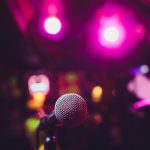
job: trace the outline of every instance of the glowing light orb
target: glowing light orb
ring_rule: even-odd
[[[39,125],[40,121],[39,119],[35,118],[29,118],[25,121],[25,125],[27,129],[27,132],[28,130],[29,134],[33,134],[33,132],[35,132],[38,125]]]
[[[47,33],[52,34],[56,34],[60,32],[62,24],[61,26],[61,24],[60,20],[58,18],[54,17],[49,17],[45,20],[44,24],[44,28]]]
[[[92,96],[92,101],[96,103],[99,102],[100,102],[101,98],[102,98],[102,94],[103,92],[102,87],[98,86],[95,86],[92,90],[92,94],[91,92]]]
[[[40,145],[38,150],[44,150],[44,144],[43,144],[41,145]]]
[[[107,28],[106,28],[104,32],[104,39],[109,42],[117,42],[119,38],[119,32],[117,28],[112,26],[111,26]]]
[[[95,113],[93,116],[93,121],[95,125],[100,125],[102,123],[103,119],[102,115],[98,113]]]
[[[149,67],[146,65],[142,65],[140,68],[141,73],[145,74],[149,72]]]
[[[101,26],[99,28],[98,35],[98,39],[101,45],[108,48],[116,48],[120,47],[123,42],[124,42],[125,36],[125,30],[121,23],[121,22],[118,21],[120,20],[114,17],[110,18],[104,18],[106,17],[102,18],[100,22],[101,22]]]
[[[38,93],[34,93],[33,96],[34,100],[39,101],[37,102],[42,101],[43,102],[46,98],[45,99],[45,94],[41,92],[36,92]]]
[[[127,87],[128,91],[132,93],[139,99],[145,99],[150,100],[150,91],[149,93],[150,89],[150,80],[147,76],[143,75],[145,74],[137,73],[134,78],[130,81],[129,82],[127,85]]]
[[[38,100],[33,98],[32,98],[28,100],[27,101],[27,105],[26,103],[27,108],[32,110],[36,110],[42,107],[43,107],[45,100],[43,99]]]

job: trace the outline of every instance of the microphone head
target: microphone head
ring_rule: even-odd
[[[65,94],[63,95],[59,98],[58,99],[55,104],[55,110],[54,108],[56,118],[59,122],[63,123],[65,126],[70,127],[76,127],[82,124],[85,120],[87,116],[87,106],[86,102],[80,95],[73,93],[68,93],[70,94]]]

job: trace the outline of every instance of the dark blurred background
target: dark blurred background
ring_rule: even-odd
[[[150,0],[136,0],[132,1],[128,0],[62,0],[1,0],[0,5],[0,101],[0,149],[11,149],[15,150],[24,149],[24,150],[35,149],[35,135],[36,127],[39,122],[39,118],[36,112],[49,113],[53,110],[55,102],[61,95],[72,92],[80,95],[86,100],[88,108],[88,115],[87,120],[84,125],[73,129],[62,127],[59,128],[57,133],[58,141],[58,149],[67,150],[130,150],[150,150],[150,116],[149,112],[150,98],[149,92],[150,88],[149,72],[150,60]],[[57,24],[52,27],[49,24],[48,28],[53,30],[48,31],[44,25],[46,18],[51,17],[51,15],[60,19],[61,26],[58,33],[51,33],[57,28]],[[42,145],[38,150],[43,150]]]

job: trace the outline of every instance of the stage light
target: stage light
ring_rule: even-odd
[[[44,28],[46,32],[53,35],[54,34],[58,34],[60,32],[61,28],[61,22],[57,17],[51,16],[52,17],[48,17],[45,21],[44,24]]]
[[[40,92],[46,95],[49,91],[49,80],[47,76],[42,74],[38,75],[33,75],[29,78],[28,82],[28,86],[30,94],[33,95],[36,93],[39,93]]]
[[[27,99],[27,104],[26,104],[28,109],[35,110],[36,110],[43,107],[45,100],[43,99],[38,100],[36,99],[32,98],[28,100]]]
[[[25,125],[29,133],[30,134],[31,134],[36,131],[36,129],[40,122],[40,120],[36,118],[29,118],[25,121]]]
[[[117,28],[112,26],[111,26],[107,28],[106,28],[104,32],[104,39],[109,42],[113,43],[117,41],[118,41],[119,37],[119,32]]]
[[[142,66],[135,67],[131,69],[131,73],[132,75],[143,74],[147,74],[149,71],[149,67],[146,65],[140,65]]]
[[[33,75],[29,78],[28,83],[29,92],[31,96],[31,97],[27,102],[27,106],[30,110],[31,109],[35,110],[42,107],[43,106],[46,99],[46,95],[48,94],[49,90],[49,80],[47,76],[42,74],[38,75]]]
[[[38,150],[44,150],[44,144],[42,144],[40,145]]]
[[[98,86],[95,86],[92,90],[92,95],[91,93],[92,99],[92,101],[96,103],[99,102],[100,102],[102,95],[103,92],[102,87]]]
[[[150,99],[150,91],[149,93],[150,89],[150,79],[143,74],[139,73],[137,73],[131,81],[129,81],[128,85],[127,83],[127,88],[129,92],[133,93],[138,99]]]
[[[140,68],[141,73],[145,74],[149,72],[149,67],[146,65],[142,65]]]
[[[33,96],[34,100],[38,101],[36,102],[40,101],[44,101],[46,99],[45,94],[41,92],[36,92],[38,93],[34,93]]]
[[[102,123],[103,119],[102,115],[98,113],[94,113],[96,114],[93,114],[93,118],[91,119],[93,119],[93,123],[96,125],[100,125]]]
[[[119,20],[118,18],[114,17],[104,17],[100,20],[100,24],[98,34],[98,39],[101,45],[107,48],[117,48],[123,44],[125,37],[125,30],[123,26]]]
[[[138,49],[134,49],[134,48],[144,38],[146,31],[145,27],[142,22],[141,22],[137,16],[135,11],[129,7],[127,6],[122,6],[112,2],[106,2],[102,7],[98,8],[95,12],[95,14],[87,26],[88,36],[88,44],[89,50],[92,56],[93,55],[99,56],[103,59],[109,59],[107,58],[117,59],[122,59],[126,57],[131,56],[130,54],[134,54],[132,53]]]

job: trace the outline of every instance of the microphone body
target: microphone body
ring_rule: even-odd
[[[41,117],[40,123],[38,127],[39,130],[45,130],[49,128],[51,127],[49,126],[52,126],[58,123],[58,119],[57,121],[56,117],[54,113],[51,113],[51,114],[42,118]]]
[[[64,126],[71,127],[76,127],[82,124],[83,124],[86,119],[87,115],[87,105],[85,101],[80,95],[73,93],[68,93],[70,94],[65,94],[63,95],[59,98],[58,99],[55,104],[54,112],[45,117],[41,118],[40,125],[39,123],[38,129],[41,130],[47,129],[58,124],[59,123],[63,124]]]

